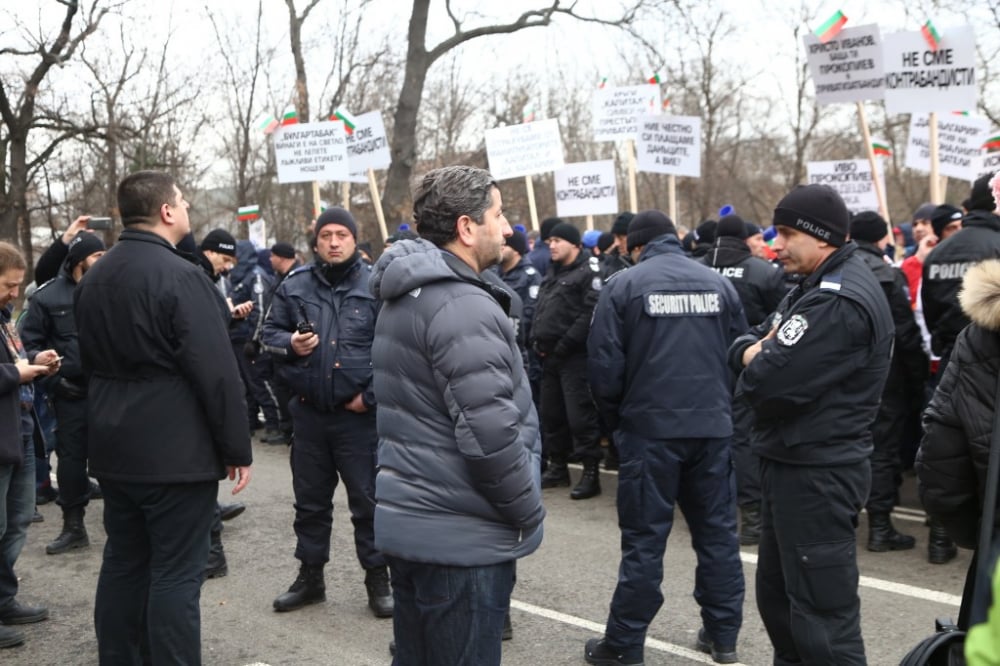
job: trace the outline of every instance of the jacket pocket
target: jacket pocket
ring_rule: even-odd
[[[856,542],[853,538],[840,541],[797,545],[796,554],[800,577],[802,599],[810,606],[819,611],[831,611],[847,607],[856,603],[859,577],[856,560]]]

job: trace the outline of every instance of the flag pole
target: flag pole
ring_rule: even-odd
[[[637,198],[636,163],[634,140],[630,139],[626,141],[629,194],[630,210],[634,212],[638,210]]]
[[[942,204],[942,200],[940,188],[941,182],[939,170],[939,143],[937,117],[936,112],[930,112],[929,117],[930,170],[930,198],[931,202],[937,205]]]
[[[885,196],[885,194],[882,189],[882,183],[879,177],[878,165],[874,150],[863,104],[860,100],[856,104],[856,106],[867,156],[869,163],[879,208],[879,212],[889,227],[888,231],[891,235],[891,221],[889,217]]]
[[[529,207],[532,230],[537,231],[539,230],[538,216],[533,186],[533,182],[531,176],[525,176],[525,183]]]
[[[367,168],[367,175],[370,194],[382,237],[383,244],[388,236],[387,228],[383,209],[382,208],[378,187],[373,168]]]
[[[350,211],[350,182],[341,182],[341,194],[342,206],[345,210]]]
[[[677,212],[676,189],[676,177],[673,173],[668,176],[668,203],[669,215],[672,221],[677,225]]]
[[[320,194],[320,187],[318,181],[312,181],[313,216],[314,219],[318,218],[321,213]]]
[[[588,231],[594,229],[594,220],[593,215],[589,214],[586,217],[586,228]]]

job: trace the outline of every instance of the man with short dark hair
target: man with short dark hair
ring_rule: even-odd
[[[91,269],[74,293],[82,365],[88,382],[88,421],[90,469],[102,486],[107,543],[97,587],[94,615],[101,663],[140,663],[144,653],[193,664],[202,662],[199,601],[220,478],[237,479],[234,495],[250,482],[252,456],[243,391],[215,290],[199,268],[178,253],[175,246],[189,233],[188,205],[171,175],[162,172],[140,171],[127,176],[118,187],[118,205],[125,228],[115,246]]]
[[[527,256],[528,260],[536,269],[540,275],[544,276],[548,270],[551,259],[548,244],[549,237],[553,228],[564,221],[560,218],[556,217],[551,217],[542,221],[538,238],[533,247]]]
[[[535,551],[541,540],[544,514],[539,486],[539,445],[537,419],[514,330],[506,313],[509,293],[479,277],[484,270],[500,262],[505,238],[511,235],[495,180],[483,169],[459,166],[431,170],[418,184],[412,201],[420,240],[398,242],[378,260],[370,286],[383,302],[372,351],[378,407],[379,437],[375,542],[390,564],[395,601],[394,632],[397,664],[500,664],[504,617],[509,607],[515,561]]]

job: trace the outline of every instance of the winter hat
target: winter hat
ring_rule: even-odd
[[[399,242],[405,240],[415,240],[420,237],[413,232],[408,230],[401,230],[388,236],[385,242],[388,244]]]
[[[711,245],[715,240],[718,223],[714,220],[705,220],[694,230],[695,242],[700,245]]]
[[[961,209],[948,204],[944,204],[936,207],[930,218],[932,227],[936,236],[940,239],[946,227],[954,221],[962,219],[963,215]]]
[[[90,232],[80,231],[69,244],[66,260],[67,266],[70,270],[93,253],[105,251],[106,247],[100,237]]]
[[[756,235],[764,233],[763,232],[762,228],[757,225],[753,222],[745,221],[746,233],[746,239]]]
[[[518,231],[522,233],[527,233],[527,229],[524,225],[519,223],[514,225],[513,228],[514,231]]]
[[[356,223],[351,213],[342,207],[335,206],[325,209],[317,219],[315,227],[315,232],[317,239],[322,227],[329,224],[338,224],[347,228],[356,241],[357,238],[357,228]],[[401,223],[400,231],[404,230]],[[408,225],[405,225],[408,229]]]
[[[587,230],[582,237],[582,246],[589,249],[596,246],[602,232],[599,230]]]
[[[773,220],[774,225],[787,226],[837,247],[841,246],[845,243],[849,228],[850,215],[841,196],[829,186],[817,184],[796,187],[782,199],[775,208]]]
[[[615,238],[613,232],[603,232],[600,236],[597,242],[597,246],[602,252],[606,252],[614,243]]]
[[[510,237],[506,239],[506,245],[522,256],[528,254],[528,244],[526,235],[523,232],[515,230]]]
[[[971,190],[970,197],[961,204],[968,211],[979,210],[989,212],[996,210],[997,205],[993,198],[992,190],[989,183],[994,174],[989,173],[982,176],[975,181]]]
[[[611,229],[611,233],[616,236],[627,235],[630,222],[636,215],[630,211],[622,211],[616,218]]]
[[[277,242],[270,249],[271,253],[276,256],[287,259],[295,259],[296,256],[294,248],[292,245],[286,242]]]
[[[549,238],[559,238],[578,246],[581,244],[581,235],[578,229],[570,223],[560,221],[550,231]]]
[[[557,217],[551,217],[542,221],[540,228],[540,237],[543,242],[549,239],[552,231],[557,225],[564,223],[562,219]]]
[[[212,251],[233,257],[236,257],[236,240],[231,234],[223,229],[218,228],[209,232],[202,241],[200,247],[201,251]]]
[[[886,221],[876,211],[862,211],[853,216],[849,228],[851,240],[875,243],[882,240],[888,234],[888,227]]]
[[[663,213],[657,210],[646,210],[636,214],[629,224],[629,231],[627,239],[627,247],[630,253],[635,247],[642,246],[665,234],[676,234],[676,229],[671,219]]]
[[[734,214],[724,216],[720,219],[717,225],[716,232],[716,237],[733,237],[741,239],[745,239],[748,237],[747,224],[742,218]]]
[[[920,220],[930,220],[937,206],[931,203],[925,203],[919,207],[913,214],[912,219],[913,221]]]

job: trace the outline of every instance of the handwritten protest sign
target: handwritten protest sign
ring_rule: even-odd
[[[557,215],[562,217],[610,214],[619,212],[615,169],[613,160],[568,164],[562,169],[556,171],[554,175]]]
[[[563,151],[557,119],[550,119],[529,123],[495,128],[486,131],[486,150],[491,173],[497,180],[501,180],[555,171],[564,165]]]
[[[637,139],[639,119],[644,116],[657,114],[661,108],[661,100],[660,85],[646,85],[615,87],[608,87],[596,90],[593,100],[593,123],[595,132],[594,139],[598,141],[609,141]]]
[[[939,163],[940,175],[970,181],[975,179],[981,166],[982,146],[990,128],[989,121],[984,118],[951,114],[937,115]],[[930,147],[929,114],[911,114],[909,137],[905,158],[905,167],[930,172]]]
[[[294,124],[278,128],[273,135],[278,181],[280,183],[289,183],[313,181],[338,181],[346,179],[349,173],[346,146],[346,137],[341,121],[305,124]]]
[[[864,211],[879,211],[879,203],[868,160],[838,160],[834,161],[807,162],[807,179],[809,184],[821,184],[830,186],[840,194],[849,210],[853,213]],[[884,189],[884,175],[880,168],[879,177]]]
[[[844,29],[834,38],[823,44],[815,34],[809,34],[804,37],[808,66],[815,86],[817,102],[822,105],[882,99],[884,81],[880,32],[878,26],[873,24]]]
[[[887,112],[891,114],[918,112],[966,110],[975,109],[977,101],[977,85],[975,73],[975,37],[971,25],[942,29],[938,50],[931,50],[920,30],[888,34],[883,37],[885,84],[884,98]]]
[[[643,116],[640,121],[639,137],[636,144],[637,160],[637,167],[639,171],[695,177],[700,177],[701,155],[701,122],[699,117],[669,116]]]

